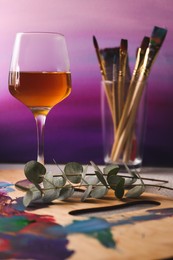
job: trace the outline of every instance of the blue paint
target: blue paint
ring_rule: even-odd
[[[0,192],[5,193],[11,192],[15,190],[11,187],[14,186],[12,183],[4,182],[0,182]]]
[[[23,197],[20,197],[16,198],[14,202],[11,206],[12,208],[21,212],[24,212],[26,208],[23,204]]]
[[[55,239],[49,238],[44,237],[44,235],[23,234],[18,233],[14,235],[8,234],[1,234],[0,232],[0,238],[5,241],[8,240],[10,244],[10,246],[7,251],[7,248],[0,248],[0,259],[8,259],[12,258],[19,259],[30,259],[45,260],[49,259],[54,260],[61,260],[66,259],[72,255],[73,251],[67,249],[68,240],[64,237],[59,238]]]
[[[173,217],[173,208],[167,208],[163,209],[154,209],[145,211],[149,214],[143,215],[133,216],[127,219],[123,220],[121,220],[111,223],[111,226],[117,226],[130,224],[134,224],[140,222],[150,221],[155,220],[160,220],[169,217]]]
[[[115,248],[115,244],[116,245],[111,232],[110,227],[111,227],[110,223],[105,220],[106,219],[92,217],[86,220],[80,220],[82,221],[75,220],[70,224],[64,227],[63,228],[59,226],[53,227],[48,227],[48,228],[47,232],[55,235],[60,234],[67,234],[67,235],[79,233],[80,234],[85,234],[96,239],[104,246],[108,248]]]

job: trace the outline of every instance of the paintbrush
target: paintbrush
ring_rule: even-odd
[[[108,48],[100,49],[100,54],[101,60],[104,65],[106,75],[106,79],[109,81],[112,81],[113,77],[113,68],[114,58],[116,55],[116,66],[118,66],[119,60],[119,47],[115,47],[111,48]]]
[[[97,40],[95,36],[93,36],[93,43],[95,48],[96,54],[98,61],[100,69],[101,74],[102,76],[102,80],[106,80],[107,79],[106,76],[105,69],[102,62],[100,54],[100,52]]]
[[[114,55],[113,63],[112,82],[112,92],[113,104],[114,120],[114,135],[116,132],[116,130],[118,126],[118,95],[117,91],[118,79],[118,68],[117,55]]]
[[[147,47],[148,47],[150,38],[146,36],[145,36],[141,44],[140,48],[137,49],[136,61],[134,70],[132,76],[131,83],[132,81],[132,87],[131,91],[128,95],[127,97],[128,97],[127,101],[126,108],[129,108],[130,103],[132,96],[134,92],[135,87],[139,74],[140,68],[142,65]],[[133,146],[136,147],[136,138],[134,130],[135,130],[133,125],[133,128],[129,134],[128,138],[126,142],[123,154],[123,162],[127,162],[130,160]],[[128,115],[128,112],[127,113]]]
[[[130,109],[129,113],[128,120],[120,137],[116,148],[114,151],[113,160],[116,161],[119,157],[121,153],[128,136],[128,134],[132,127],[134,123],[136,114],[140,101],[146,81],[149,75],[152,66],[163,43],[167,33],[167,30],[162,28],[156,27],[154,27],[152,34],[150,39],[149,46],[146,51],[143,64],[140,68],[139,75],[136,85],[132,100],[131,99]]]
[[[129,114],[129,109],[134,92],[139,75],[141,66],[142,66],[146,50],[149,44],[149,37],[144,37],[143,41],[142,41],[141,45],[137,50],[136,61],[132,76],[128,90],[126,97],[126,99],[122,115],[116,133],[116,138],[112,148],[111,157],[112,159],[114,156],[114,154],[119,141],[119,139],[121,135],[127,121]],[[130,151],[130,147],[126,148]],[[126,159],[125,159],[126,161],[128,160]]]
[[[112,118],[113,120],[114,116],[112,104],[112,91],[109,85],[107,84],[106,83],[107,78],[104,65],[103,64],[101,57],[100,52],[99,46],[97,40],[95,36],[93,36],[93,43],[95,48],[96,54],[98,61],[100,69],[100,70],[102,77],[102,84],[104,84],[104,88],[108,103]]]
[[[125,39],[121,39],[120,49],[119,54],[119,62],[118,79],[118,123],[119,123],[122,113],[124,104],[125,90],[125,85],[126,69],[127,59],[128,53],[127,55],[128,41]]]

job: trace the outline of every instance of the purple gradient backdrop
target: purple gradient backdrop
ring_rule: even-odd
[[[144,164],[153,165],[173,165],[173,122],[172,118],[173,106],[173,0],[127,0],[123,1],[119,0],[60,0],[32,0],[28,1],[22,0],[0,0],[0,108],[0,162],[25,162],[32,159],[36,159],[36,132],[35,123],[31,112],[9,94],[8,89],[8,73],[15,33],[25,31],[53,31],[63,33],[66,38],[70,57],[73,87],[72,93],[66,100],[54,107],[48,116],[45,131],[45,151],[46,163],[51,162],[54,157],[58,163],[64,163],[68,161],[80,161],[87,164],[91,159],[97,163],[103,163],[100,105],[100,82],[101,78],[95,53],[92,42],[92,36],[96,34],[100,47],[106,47],[119,46],[120,38],[127,38],[129,42],[129,55],[131,69],[134,65],[136,49],[145,35],[150,35],[154,26],[166,27],[168,31],[166,39],[152,70],[148,82],[148,117],[144,151]]]

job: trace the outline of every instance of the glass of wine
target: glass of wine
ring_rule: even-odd
[[[33,33],[17,33],[14,46],[9,76],[9,90],[12,96],[13,96],[20,101],[30,109],[35,117],[37,129],[37,161],[44,164],[44,129],[46,117],[52,107],[67,97],[71,91],[71,77],[69,59],[65,38],[62,34],[54,33],[35,32]]]

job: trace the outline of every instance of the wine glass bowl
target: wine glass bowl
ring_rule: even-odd
[[[9,90],[12,95],[26,105],[34,114],[38,114],[42,113],[47,115],[51,108],[61,101],[69,95],[71,90],[70,79],[70,73],[60,72],[21,72],[17,76],[15,72],[10,72],[9,79]],[[60,85],[62,87],[56,87]]]
[[[31,110],[36,120],[38,143],[37,160],[44,164],[44,128],[46,117],[51,108],[64,99],[71,93],[71,77],[69,61],[65,38],[62,34],[52,33],[18,33],[16,36],[10,69],[9,76],[9,90],[12,96],[19,100]]]

